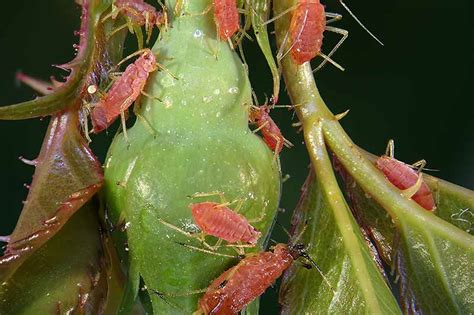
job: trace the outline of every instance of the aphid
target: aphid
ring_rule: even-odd
[[[302,64],[316,57],[321,51],[323,39],[323,34],[326,28],[326,19],[324,6],[317,0],[300,0],[296,8],[293,13],[289,30],[289,38],[291,45],[291,56],[297,64]]]
[[[399,161],[394,158],[394,144],[393,140],[390,140],[387,146],[387,150],[386,154],[378,158],[375,163],[377,168],[384,173],[385,177],[395,186],[400,189],[409,192],[407,195],[425,209],[431,211],[435,209],[435,202],[431,191],[427,184],[422,180],[420,171],[415,171],[411,166]],[[426,162],[422,160],[414,164],[414,166],[419,166],[421,171]]]
[[[289,246],[285,244],[277,244],[272,251],[264,252],[254,255],[248,256],[243,259],[236,265],[227,270],[214,280],[200,299],[198,303],[198,310],[193,314],[235,314],[242,310],[246,305],[259,296],[264,293],[266,289],[276,281],[282,274],[297,258],[302,257],[306,258],[314,266],[320,271],[316,265],[303,250],[303,244],[298,244],[293,246]]]
[[[237,8],[237,0],[214,0],[214,18],[218,32],[219,38],[222,40],[229,40],[234,33],[239,30],[240,26],[239,21],[239,16]]]
[[[159,221],[163,224],[187,236],[200,239],[203,244],[210,249],[214,250],[219,247],[222,240],[226,240],[229,244],[246,243],[250,246],[254,246],[262,234],[252,226],[247,218],[240,214],[238,212],[243,203],[241,201],[234,211],[229,206],[230,202],[226,202],[222,192],[213,192],[211,193],[198,193],[189,197],[193,198],[220,195],[222,203],[204,201],[206,202],[193,203],[189,205],[194,221],[201,231],[201,233],[190,233],[160,219]],[[211,235],[219,239],[215,246],[211,246],[206,243],[204,239],[206,235]],[[258,218],[253,221],[258,221],[263,218]]]
[[[119,115],[122,115],[122,122],[124,125],[125,119],[124,113],[138,97],[141,94],[150,73],[154,71],[158,68],[154,54],[148,48],[138,52],[142,55],[133,63],[127,66],[120,78],[116,80],[110,89],[93,108],[91,116],[93,127],[93,132],[97,133],[103,130],[112,124]]]
[[[128,17],[133,24],[140,26],[145,26],[146,31],[149,37],[152,30],[155,25],[159,26],[166,23],[166,15],[161,12],[157,11],[154,7],[146,3],[142,0],[116,0],[114,3],[114,8],[110,14],[103,19],[105,19],[111,16],[114,20],[118,15],[120,13]],[[117,29],[119,30],[129,25],[127,24]],[[117,30],[113,31],[116,32]]]
[[[249,117],[250,121],[256,123],[257,129],[253,132],[261,131],[263,136],[264,140],[270,149],[274,151],[277,156],[280,153],[284,145],[291,148],[292,144],[288,140],[283,137],[279,128],[270,116],[269,114],[270,106],[264,105],[262,106],[256,106],[252,107]]]
[[[252,226],[245,217],[239,214],[228,207],[215,202],[201,202],[192,204],[190,206],[194,220],[197,225],[205,234],[214,236],[220,239],[222,239],[232,244],[234,243],[243,242],[255,245],[262,234]]]
[[[342,15],[333,13],[326,12],[324,7],[319,0],[300,0],[295,7],[283,12],[284,15],[289,11],[293,11],[289,31],[290,52],[293,59],[297,64],[302,64],[311,60],[319,55],[325,60],[314,70],[316,71],[322,68],[328,61],[341,70],[345,70],[330,58],[348,37],[348,32],[342,29],[329,26],[327,24],[342,19]],[[321,51],[323,40],[323,34],[325,30],[340,34],[342,37],[339,41],[327,55],[323,54]],[[359,24],[365,30],[377,41],[382,45],[384,44],[364,26],[361,21],[357,18],[343,1],[339,0],[341,4]],[[281,59],[287,54],[283,54],[281,50],[278,54],[278,58]]]

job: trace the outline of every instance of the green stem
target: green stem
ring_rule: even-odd
[[[313,73],[309,62],[299,66],[294,63],[288,53],[282,61],[282,68],[287,88],[293,103],[299,105],[294,108],[303,125],[307,148],[317,174],[322,171],[318,170],[321,149],[314,140],[312,136],[316,129],[321,128],[324,135],[325,142],[331,149],[348,172],[364,190],[370,194],[391,216],[395,223],[400,226],[400,220],[418,222],[429,220],[442,235],[462,238],[466,233],[427,211],[411,200],[401,195],[400,191],[389,182],[362,153],[345,132],[334,115],[328,108],[320,95],[313,77]],[[289,27],[289,17],[285,15],[275,22],[278,44],[281,45]],[[275,3],[276,15],[295,4],[293,0],[282,0]],[[474,248],[474,241],[467,247]]]

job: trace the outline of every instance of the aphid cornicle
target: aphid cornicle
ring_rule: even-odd
[[[220,40],[227,40],[237,31],[238,31],[240,26],[239,21],[239,16],[237,8],[237,0],[214,0],[214,17]]]
[[[93,132],[97,133],[103,130],[112,124],[117,118],[120,115],[129,108],[142,92],[148,78],[149,74],[157,69],[156,59],[154,54],[149,49],[145,49],[139,58],[133,63],[127,66],[120,78],[116,80],[110,89],[100,101],[94,105],[91,115],[93,127]]]
[[[214,280],[200,299],[198,303],[198,310],[193,314],[235,314],[242,310],[246,305],[259,296],[264,293],[266,289],[276,281],[288,267],[292,264],[294,260],[300,256],[298,251],[284,244],[277,244],[272,251],[264,252],[244,258],[235,266],[227,270]]]
[[[231,243],[243,242],[255,245],[262,234],[252,226],[245,217],[237,213],[231,209],[218,203],[212,202],[199,202],[190,205],[195,222],[201,230],[206,234],[211,235]]]
[[[394,146],[393,140],[390,140],[387,147],[387,153],[376,160],[375,164],[378,169],[383,172],[385,176],[393,185],[402,190],[406,190],[416,185],[421,173],[416,172],[411,166],[404,163],[393,158]],[[423,180],[417,191],[411,197],[411,199],[427,210],[431,211],[435,209],[436,205],[431,190]]]
[[[320,53],[323,40],[323,34],[326,28],[326,20],[324,7],[319,0],[300,0],[292,15],[289,31],[289,36],[291,47],[291,55],[294,61],[298,64],[302,64],[314,58]]]

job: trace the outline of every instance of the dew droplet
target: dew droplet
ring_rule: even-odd
[[[199,38],[203,36],[203,32],[199,29],[196,29],[193,34],[194,38]]]
[[[239,88],[237,87],[233,87],[229,88],[228,92],[231,94],[237,94],[239,92]]]

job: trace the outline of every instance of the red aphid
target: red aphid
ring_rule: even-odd
[[[235,314],[242,310],[246,305],[259,296],[280,277],[283,272],[288,268],[299,255],[285,244],[277,244],[273,251],[264,252],[251,256],[246,257],[235,266],[227,270],[212,282],[205,293],[200,299],[198,303],[198,309],[205,314],[221,314],[219,315]]]
[[[269,115],[270,107],[264,105],[264,106],[255,107],[250,113],[250,121],[255,122],[258,128],[257,129],[261,131],[264,140],[270,149],[274,151],[278,155],[281,151],[283,147],[287,142],[281,133],[280,129]]]
[[[384,155],[378,158],[375,164],[378,169],[384,173],[386,177],[393,185],[402,190],[412,187],[417,182],[419,174],[408,165],[389,156]],[[431,190],[425,182],[422,182],[419,190],[410,198],[427,210],[431,211],[435,209],[435,202]]]
[[[294,61],[298,64],[302,64],[314,58],[320,53],[323,39],[323,34],[326,27],[326,20],[324,7],[319,0],[300,0],[296,8],[293,13],[289,30],[289,39],[291,47],[291,54]]]
[[[237,8],[237,0],[214,0],[214,17],[220,40],[228,40],[235,32],[239,30],[240,26],[239,21],[239,16]]]
[[[155,7],[152,6],[146,3],[142,0],[116,0],[114,4],[117,7],[118,11],[130,18],[132,22],[140,26],[146,25],[147,29],[152,29],[154,25],[158,26],[164,23],[165,18],[162,12],[156,11]]]
[[[93,131],[97,133],[110,126],[121,113],[127,110],[138,97],[143,90],[150,73],[157,70],[156,59],[151,50],[146,49],[138,59],[127,67],[119,79],[117,79],[107,93],[94,107],[91,114],[91,118],[93,126]]]
[[[194,220],[200,229],[206,234],[211,235],[231,243],[243,242],[255,245],[262,234],[251,225],[250,225],[246,218],[227,207],[214,202],[201,202],[192,204],[190,206]]]

